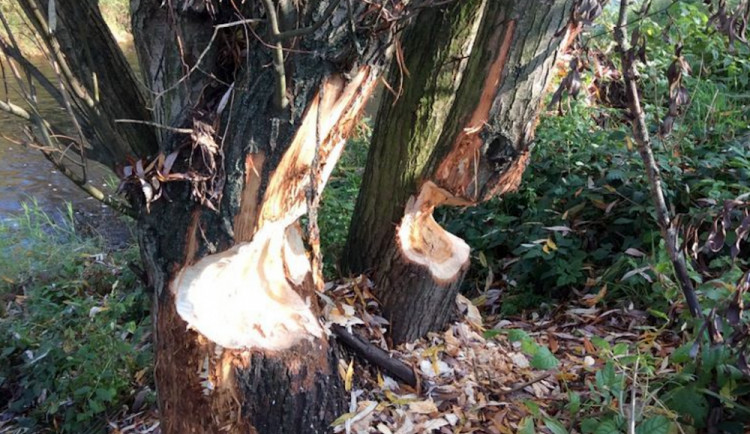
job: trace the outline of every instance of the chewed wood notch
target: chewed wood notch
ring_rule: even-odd
[[[470,247],[460,238],[446,231],[434,220],[433,213],[435,207],[442,204],[456,203],[454,198],[446,191],[438,187],[433,182],[429,181],[423,185],[419,194],[416,198],[412,196],[407,203],[404,216],[397,230],[397,238],[403,256],[409,261],[425,267],[429,270],[431,277],[438,282],[449,282],[455,280],[469,259]]]
[[[271,177],[260,206],[258,200],[262,170],[266,157],[263,153],[249,155],[245,162],[245,180],[239,212],[234,221],[237,244],[231,249],[202,258],[194,264],[189,263],[177,273],[170,286],[175,299],[176,311],[189,326],[214,343],[228,349],[256,349],[272,351],[287,350],[302,340],[312,340],[325,337],[310,299],[314,292],[305,283],[312,270],[298,221],[307,211],[306,194],[310,187],[310,171],[316,152],[320,163],[317,175],[317,195],[321,192],[343,150],[347,135],[355,123],[375,83],[375,73],[368,67],[363,67],[350,81],[336,74],[324,80],[322,93],[314,98],[305,113],[298,131]]]

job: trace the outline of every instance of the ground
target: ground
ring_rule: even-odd
[[[607,410],[620,411],[634,395],[641,410],[663,415],[667,422],[676,417],[642,387],[628,362],[612,365],[613,356],[624,358],[636,351],[650,354],[658,367],[657,376],[675,370],[667,358],[680,344],[679,337],[672,332],[650,325],[645,312],[633,309],[605,309],[592,297],[549,309],[546,314],[534,312],[525,318],[501,319],[491,308],[500,291],[490,290],[473,300],[458,296],[456,307],[459,318],[444,333],[432,333],[425,339],[391,348],[388,343],[386,320],[380,316],[377,300],[372,296],[372,283],[365,275],[344,281],[329,282],[324,296],[326,325],[338,324],[367,339],[413,369],[418,379],[417,387],[412,387],[393,379],[390,373],[373,367],[353,352],[340,361],[339,371],[351,397],[348,413],[341,415],[332,425],[333,432],[361,433],[476,432],[499,433],[531,432],[568,432],[563,427],[580,423],[578,411],[570,405],[581,405],[581,395],[587,403],[598,393],[603,399],[599,412],[603,416]],[[126,414],[116,424],[120,433],[158,432],[157,411]],[[606,385],[601,381],[622,382],[616,396],[606,402],[608,390],[615,391],[618,385]]]

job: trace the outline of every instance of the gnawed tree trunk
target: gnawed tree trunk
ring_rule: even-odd
[[[389,82],[395,85],[407,69],[401,96],[386,94],[381,103],[362,186],[355,210],[344,256],[346,268],[353,272],[371,271],[375,274],[376,290],[389,320],[394,343],[408,341],[443,327],[449,319],[457,292],[469,263],[469,248],[464,241],[443,230],[432,218],[434,208],[441,205],[469,206],[516,188],[527,163],[541,101],[552,72],[573,2],[569,0],[528,2],[514,1],[467,0],[446,6],[444,11],[424,10],[416,20],[421,24],[410,28],[403,38],[404,68],[393,67]]]
[[[161,7],[161,0],[135,0],[132,9],[139,58],[154,93],[155,120],[184,130],[164,132],[161,147],[164,154],[179,153],[171,173],[198,172],[211,179],[162,185],[166,200],[154,201],[139,220],[139,240],[151,285],[155,288],[156,378],[163,430],[168,433],[209,432],[305,433],[326,432],[331,421],[342,413],[346,401],[337,369],[336,349],[319,321],[317,282],[305,244],[316,240],[306,239],[298,218],[306,214],[311,197],[320,193],[382,69],[391,38],[390,29],[373,27],[369,20],[377,19],[379,10],[363,2],[333,2],[332,13],[326,14],[330,1],[296,1],[293,13],[277,12],[282,32],[323,21],[319,28],[302,36],[282,40],[284,60],[280,69],[268,29],[269,13],[262,2],[245,2],[240,12],[243,17],[264,21],[224,27],[214,36],[214,25],[241,19],[227,3],[173,2],[172,9]],[[280,105],[280,72],[288,84],[282,93],[289,105]],[[211,39],[215,48],[204,50]]]

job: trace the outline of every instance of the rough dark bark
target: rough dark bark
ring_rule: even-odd
[[[566,26],[573,1],[548,1],[534,2],[498,1],[459,2],[446,7],[445,14],[426,10],[417,18],[420,24],[404,37],[405,66],[412,73],[404,78],[404,92],[397,100],[391,93],[384,96],[375,125],[373,141],[344,256],[346,268],[353,272],[372,271],[375,275],[377,293],[392,324],[392,331],[395,342],[412,340],[444,325],[463,276],[464,264],[449,278],[438,278],[417,261],[404,260],[403,240],[396,240],[407,203],[425,192],[426,183],[431,182],[446,194],[418,211],[430,215],[433,207],[441,205],[472,205],[517,187],[528,158],[536,120],[563,36],[554,35]],[[428,263],[440,252],[432,247],[435,237],[412,234],[423,239],[423,261]],[[393,69],[388,80],[394,85],[401,78],[400,71]],[[460,241],[451,240],[453,251],[463,248]],[[470,30],[473,23],[479,23],[478,29]],[[430,309],[441,308],[438,316]],[[447,234],[436,237],[447,240]]]
[[[330,422],[343,412],[346,401],[337,370],[336,350],[318,324],[318,297],[301,240],[298,220],[307,210],[307,198],[314,183],[319,194],[384,65],[391,34],[368,25],[372,10],[366,3],[355,3],[350,15],[361,30],[351,34],[346,2],[341,2],[329,17],[323,14],[330,1],[296,1],[296,19],[285,15],[281,21],[300,29],[324,18],[321,28],[297,38],[284,40],[287,108],[279,107],[274,94],[279,82],[266,22],[221,28],[214,35],[214,25],[239,19],[227,2],[172,2],[172,7],[161,7],[161,0],[134,0],[131,4],[137,48],[146,83],[152,88],[155,121],[179,128],[191,128],[197,120],[213,126],[220,151],[215,156],[223,192],[215,212],[192,201],[190,187],[184,183],[168,183],[164,190],[170,201],[157,201],[139,218],[139,242],[150,283],[155,289],[156,379],[164,432],[249,432],[266,433],[327,432]],[[162,132],[160,149],[165,153],[181,152],[175,171],[187,170],[194,147],[188,134]],[[267,21],[268,13],[261,2],[245,2],[240,9],[241,16]],[[222,270],[237,267],[240,283],[230,280]],[[236,324],[247,326],[246,333],[230,333]],[[208,308],[204,303],[221,305],[225,310]],[[227,103],[222,113],[217,113],[223,99]],[[208,273],[216,279],[201,280]]]
[[[388,249],[385,257],[380,259],[377,284],[379,288],[389,288],[385,290],[378,290],[378,295],[386,311],[386,317],[392,325],[390,333],[393,342],[399,343],[413,340],[424,335],[430,331],[443,329],[451,319],[455,310],[455,300],[464,274],[469,265],[465,262],[459,272],[461,277],[445,282],[436,281],[424,266],[413,263],[403,255],[400,248],[393,247]]]

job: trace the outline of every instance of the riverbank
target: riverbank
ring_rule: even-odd
[[[151,343],[150,296],[131,264],[138,262],[138,248],[132,241],[132,222],[109,215],[93,215],[89,212],[75,212],[70,205],[56,218],[32,203],[25,203],[22,213],[0,222],[0,371],[0,432],[36,432],[51,428],[63,432],[105,431],[108,423],[153,408],[155,397],[151,373],[152,359]]]

